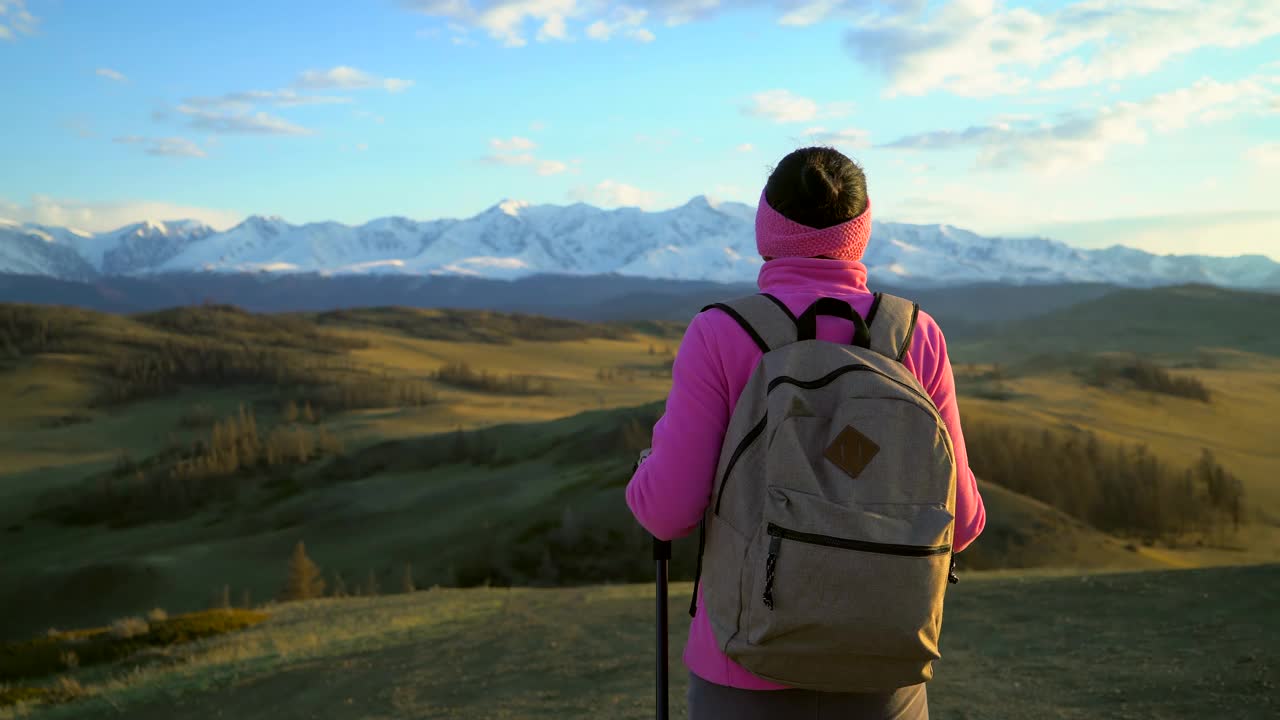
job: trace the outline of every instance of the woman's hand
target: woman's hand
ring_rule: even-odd
[[[633,467],[633,475],[639,467],[651,453],[651,448],[647,448],[642,450],[636,462]]]

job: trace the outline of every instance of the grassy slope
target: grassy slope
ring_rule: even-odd
[[[1280,456],[1275,450],[1276,417],[1280,412],[1280,359],[1233,354],[1228,368],[1186,371],[1201,379],[1214,393],[1210,403],[1134,390],[1105,390],[1088,386],[1066,370],[1049,370],[1004,381],[1004,388],[1013,398],[1004,400],[964,394],[960,400],[964,422],[1003,422],[1041,427],[1070,426],[1090,429],[1106,440],[1146,443],[1157,456],[1186,467],[1196,460],[1205,446],[1244,482],[1250,505],[1266,514],[1274,522],[1280,522]]]
[[[968,355],[988,360],[1045,353],[1111,351],[1154,353],[1186,353],[1198,347],[1227,348],[1275,356],[1280,354],[1280,336],[1273,330],[1280,322],[1280,294],[1243,292],[1207,286],[1181,286],[1151,289],[1126,289],[1031,319],[1014,322],[991,333],[989,337],[968,347]]]
[[[277,607],[273,620],[237,635],[199,643],[187,663],[143,669],[127,680],[102,685],[106,671],[94,669],[77,673],[84,684],[101,688],[96,696],[62,708],[39,708],[30,716],[38,720],[89,717],[171,718],[177,701],[183,718],[475,718],[652,717],[652,585],[622,585],[580,588],[439,590],[377,599],[325,600]],[[1078,719],[1271,718],[1277,711],[1277,660],[1271,644],[1280,627],[1272,602],[1280,589],[1280,565],[1195,570],[1040,577],[969,574],[949,590],[940,661],[929,689],[931,716],[940,720],[1021,718]],[[674,584],[670,600],[671,717],[683,718],[687,680],[679,655],[687,634],[686,607],[691,586]]]
[[[234,598],[247,586],[261,600],[276,588],[289,547],[301,536],[322,565],[361,577],[373,565],[384,569],[383,587],[396,587],[394,564],[406,561],[446,568],[459,546],[475,541],[476,531],[498,540],[510,527],[500,518],[561,491],[554,505],[588,505],[610,489],[595,467],[549,469],[537,461],[496,472],[468,467],[382,475],[309,493],[265,512],[242,513],[239,522],[206,528],[209,515],[182,523],[109,532],[28,524],[20,533],[1,529],[21,520],[38,490],[77,480],[111,461],[120,447],[140,457],[160,446],[184,409],[199,400],[229,411],[240,398],[224,392],[198,391],[109,411],[90,410],[91,424],[42,429],[45,420],[82,409],[91,392],[86,357],[42,357],[24,360],[18,371],[0,374],[0,387],[22,401],[0,406],[0,452],[9,471],[0,483],[0,537],[8,555],[22,560],[0,567],[0,587],[27,587],[21,605],[55,613],[88,580],[101,594],[94,599],[101,621],[157,603],[199,608],[224,582],[232,581]],[[508,344],[423,338],[377,325],[377,314],[362,310],[358,322],[326,322],[325,331],[368,338],[373,347],[351,353],[364,365],[407,377],[420,376],[445,362],[463,360],[497,372],[532,372],[555,379],[558,393],[549,397],[509,397],[442,388],[443,404],[422,409],[362,411],[335,417],[331,423],[355,450],[386,440],[499,422],[549,420],[593,408],[633,405],[663,398],[669,381],[640,373],[634,382],[597,380],[596,368],[656,363],[647,346],[676,345],[667,327],[629,339],[596,338],[563,342],[519,341]],[[1087,389],[1066,372],[1048,372],[1006,382],[1018,396],[1009,402],[962,396],[966,422],[988,419],[1040,425],[1069,422],[1097,429],[1107,438],[1149,442],[1159,455],[1190,462],[1206,443],[1247,483],[1251,499],[1267,513],[1280,514],[1280,490],[1273,481],[1280,464],[1265,429],[1280,407],[1275,361],[1246,354],[1220,370],[1200,371],[1219,398],[1211,405],[1135,392],[1108,393]],[[1280,538],[1275,528],[1257,528],[1250,552],[1130,553],[1103,537],[1074,528],[1041,505],[990,489],[994,517],[986,547],[995,548],[997,536],[1026,546],[1056,533],[1070,533],[1071,540],[1021,561],[1058,565],[1171,565],[1280,559]],[[1012,563],[1013,552],[983,561],[981,543],[970,558],[975,566]],[[241,557],[280,559],[248,564]],[[544,484],[528,484],[529,476],[547,479]],[[473,492],[480,481],[493,492]],[[563,426],[568,437],[583,429]]]

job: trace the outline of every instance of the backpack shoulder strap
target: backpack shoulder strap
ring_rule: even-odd
[[[766,293],[759,293],[724,302],[707,305],[702,310],[718,309],[729,315],[751,336],[753,340],[765,353],[795,341],[797,337],[797,320],[790,310],[780,300]]]
[[[919,314],[919,304],[893,295],[876,292],[874,302],[868,314],[868,322],[870,333],[870,346],[872,350],[900,362],[909,348]]]

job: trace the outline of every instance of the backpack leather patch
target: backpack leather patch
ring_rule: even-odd
[[[831,445],[827,447],[823,456],[852,478],[856,478],[872,460],[878,452],[880,448],[875,442],[851,426],[846,426],[837,436]]]

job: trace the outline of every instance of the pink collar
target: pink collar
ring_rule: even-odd
[[[761,292],[788,292],[801,291],[818,292],[825,295],[857,294],[870,292],[867,286],[867,269],[862,262],[855,260],[826,259],[806,257],[778,257],[763,264],[759,272],[757,284]]]

